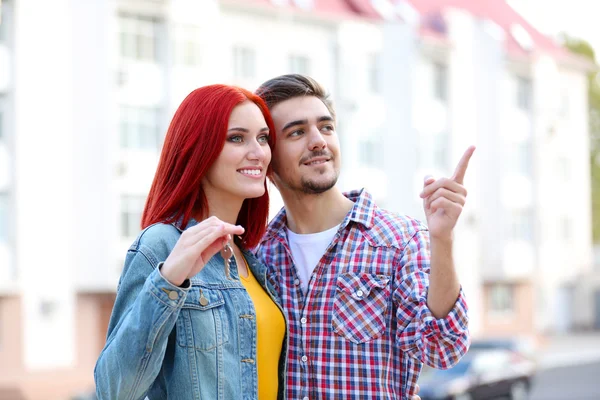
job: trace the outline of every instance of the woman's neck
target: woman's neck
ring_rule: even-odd
[[[201,215],[197,215],[196,220],[200,221],[208,218],[214,216],[224,222],[235,225],[244,200],[237,198],[233,198],[230,196],[218,195],[214,193],[209,193],[205,192],[208,207]]]

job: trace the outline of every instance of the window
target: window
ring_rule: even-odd
[[[177,28],[175,44],[175,57],[177,65],[194,66],[198,66],[201,61],[201,48],[199,40],[201,34],[199,28],[192,26],[181,26]]]
[[[534,223],[534,215],[532,209],[527,209],[523,210],[512,210],[509,221],[509,239],[517,241],[527,241],[529,242],[533,241]]]
[[[6,10],[6,5],[4,1],[0,0],[0,43],[5,42],[6,40],[7,33],[6,32],[7,26],[6,19],[7,21]]]
[[[562,240],[569,241],[572,235],[571,221],[569,217],[565,216],[563,216],[560,221],[560,227]]]
[[[521,175],[530,176],[532,173],[532,147],[530,141],[522,141],[511,145],[509,151],[509,157],[510,161],[508,165],[512,173],[517,175]]]
[[[570,104],[569,93],[567,89],[564,89],[561,94],[560,101],[559,111],[561,116],[564,118],[568,118],[569,117],[570,109]]]
[[[129,195],[123,195],[121,199],[121,237],[128,238],[136,236],[140,230],[142,213],[145,203],[145,196]]]
[[[514,287],[509,284],[495,284],[491,286],[489,300],[489,308],[490,312],[495,313],[510,313],[514,312]]]
[[[9,209],[8,211],[9,205],[9,197],[7,193],[0,192],[0,243],[8,242],[9,219],[8,221]]]
[[[420,140],[421,144],[420,147],[419,162],[421,167],[428,170],[433,168],[443,172],[449,172],[449,157],[448,153],[449,145],[449,135],[445,132],[434,134],[420,134]]]
[[[570,181],[571,171],[569,159],[565,156],[560,156],[557,162],[557,175],[561,180],[562,182],[566,183]]]
[[[368,78],[368,86],[369,90],[373,93],[380,93],[381,91],[380,71],[379,66],[380,56],[377,52],[368,56],[368,64],[367,68]]]
[[[449,135],[446,133],[441,133],[439,134],[433,135],[433,166],[437,169],[444,171],[447,171],[449,164],[448,154],[449,140]]]
[[[360,145],[359,156],[360,163],[366,166],[379,167],[383,167],[383,149],[381,146],[381,141],[375,138],[371,138],[366,140],[361,141]]]
[[[447,102],[448,90],[448,79],[447,66],[443,64],[439,63],[433,63],[434,83],[434,97],[438,100],[443,102]]]
[[[306,75],[310,75],[310,62],[309,57],[303,56],[292,55],[290,58],[290,72],[300,74]]]
[[[247,79],[255,77],[256,73],[256,58],[254,50],[244,47],[240,47],[236,46],[233,50],[234,66],[234,74],[235,78]]]
[[[159,150],[160,146],[161,137],[158,123],[159,113],[156,108],[150,108],[127,106],[121,106],[120,111],[120,126],[121,148],[128,149]]]
[[[517,107],[524,111],[530,111],[532,103],[532,87],[531,80],[527,78],[518,76],[516,79],[517,89]]]
[[[158,47],[157,43],[159,22],[155,19],[148,17],[128,15],[119,17],[120,55],[123,59],[129,60],[153,62],[158,61]]]

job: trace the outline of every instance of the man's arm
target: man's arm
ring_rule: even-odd
[[[406,244],[398,264],[393,291],[393,299],[396,311],[395,317],[398,325],[396,340],[398,346],[412,357],[434,368],[443,369],[449,368],[456,364],[467,351],[469,343],[468,320],[468,310],[465,298],[460,288],[448,311],[444,317],[438,318],[434,315],[429,306],[429,294],[431,289],[429,280],[431,268],[429,232],[423,227],[417,231]]]
[[[459,297],[460,289],[460,285],[454,264],[452,248],[452,241],[446,241],[438,240],[431,238],[431,262],[429,281],[429,287],[427,299],[427,304],[432,313],[435,318],[443,318],[447,316]]]
[[[466,151],[457,166],[454,175],[450,178],[443,178],[436,180],[431,177],[426,177],[423,190],[421,194],[430,235],[431,245],[431,271],[429,279],[429,289],[427,299],[427,303],[433,315],[437,318],[443,318],[448,315],[459,295],[460,285],[454,264],[453,253],[453,230],[461,213],[466,200],[467,192],[463,184],[467,166],[475,149],[472,145]]]

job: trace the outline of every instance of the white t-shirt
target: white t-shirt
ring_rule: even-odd
[[[290,248],[299,276],[300,282],[304,292],[306,293],[310,278],[315,268],[333,239],[338,230],[340,225],[338,225],[330,229],[312,234],[297,234],[286,228]]]

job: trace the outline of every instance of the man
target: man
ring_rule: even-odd
[[[469,345],[467,307],[457,276],[452,255],[453,229],[465,203],[466,193],[463,180],[473,147],[466,151],[451,179],[426,178],[422,194],[428,227],[409,217],[398,216],[377,207],[365,190],[344,194],[336,187],[341,161],[333,107],[323,88],[311,78],[299,75],[285,75],[265,82],[257,91],[270,108],[277,135],[277,145],[272,160],[275,184],[282,196],[285,206],[270,224],[257,252],[269,269],[270,278],[280,297],[289,325],[289,341],[286,399],[409,399],[415,392],[416,382],[423,363],[439,368],[448,368],[455,364],[467,350]]]

